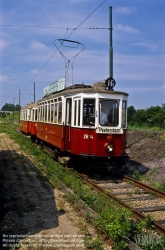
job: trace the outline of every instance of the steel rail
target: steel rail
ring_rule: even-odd
[[[117,172],[117,175],[123,179],[123,181],[130,182],[136,186],[146,190],[147,191],[153,194],[153,193],[160,197],[165,198],[165,192],[162,191],[155,188],[151,186],[149,186],[143,183],[138,181],[138,180],[132,178],[121,174]]]
[[[96,184],[91,180],[89,179],[85,176],[81,174],[77,173],[77,176],[85,183],[93,188],[100,193],[105,193],[109,199],[112,199],[119,203],[119,205],[128,209],[132,211],[133,216],[137,219],[141,221],[143,221],[148,217],[141,212],[132,207],[124,202],[118,198],[114,196],[101,187]],[[165,227],[161,225],[155,221],[153,221],[154,229],[155,231],[163,236],[165,236]],[[131,177],[130,179],[132,179]]]

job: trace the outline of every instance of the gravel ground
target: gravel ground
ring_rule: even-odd
[[[161,138],[165,133],[165,132],[156,132],[150,131],[152,132],[138,131],[132,131],[128,133],[127,138],[127,152],[129,156],[129,158],[127,161],[127,168],[130,174],[131,174],[136,170],[138,170],[140,174],[143,174],[151,180],[154,181],[160,182],[164,182],[165,180],[165,144]]]
[[[64,194],[53,187],[47,180],[43,178],[38,170],[31,160],[20,150],[18,145],[11,140],[6,134],[0,134],[0,188],[1,192],[0,197],[1,203],[0,232],[2,236],[3,244],[3,248],[8,245],[11,249],[15,244],[19,244],[19,249],[40,249],[85,249],[84,244],[85,228],[88,228],[89,233],[94,237],[96,234],[95,229],[84,220],[81,213],[76,211],[67,201]],[[112,249],[111,246],[105,245],[105,249]]]

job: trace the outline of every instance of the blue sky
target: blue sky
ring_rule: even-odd
[[[73,79],[74,83],[79,83],[90,84],[105,79],[109,76],[109,6],[112,6],[113,18],[113,75],[116,82],[115,90],[126,92],[129,94],[129,99],[128,106],[132,105],[137,109],[143,109],[165,103],[165,4],[165,0],[96,0],[36,0],[32,1],[26,0],[0,0],[0,108],[6,103],[19,103],[19,89],[21,92],[21,107],[34,100],[33,99],[33,84],[35,81],[36,91],[36,101],[42,98],[43,88],[65,76],[65,66],[64,59],[54,45],[54,40],[67,38],[81,43],[78,48],[60,47],[62,53],[69,60],[81,50],[83,44],[85,48],[74,61],[73,74]],[[71,64],[68,70],[68,77],[67,86],[71,85],[72,79]]]

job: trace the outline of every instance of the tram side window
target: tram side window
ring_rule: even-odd
[[[80,126],[80,106],[81,108],[80,104],[80,100],[78,100],[78,126]]]
[[[123,101],[122,106],[122,128],[126,128],[127,126],[126,122],[127,116],[127,102],[125,101]]]
[[[44,121],[44,107],[42,103],[41,110],[41,119],[39,120]]]
[[[81,105],[81,101],[82,100],[78,99],[74,101],[74,126],[80,126],[80,117]]]
[[[47,106],[48,118],[48,122],[50,122],[50,104],[49,102]]]
[[[74,114],[74,125],[76,125],[76,121],[77,113],[77,100],[75,100]]]
[[[27,110],[25,110],[25,120],[27,120]]]
[[[35,109],[32,109],[32,121],[35,121]]]
[[[38,120],[41,121],[41,116],[42,106],[39,106],[38,111]]]
[[[71,121],[72,109],[72,101],[69,97],[69,99],[67,99],[67,109],[66,113],[67,111],[66,116],[66,120],[67,118],[66,123],[67,125],[71,125]]]
[[[51,124],[53,121],[53,117],[54,109],[54,105],[55,104],[51,103]]]
[[[60,102],[59,105],[58,119],[58,123],[60,123],[61,125],[62,121],[62,102]]]
[[[42,103],[41,110],[41,121],[44,121],[44,107]]]
[[[38,109],[35,109],[35,121],[37,121],[37,114],[38,116],[37,112],[38,114]]]
[[[39,106],[38,109],[38,121],[41,121],[41,106]]]
[[[60,100],[55,99],[54,108],[53,112],[54,118],[54,123],[57,123],[61,124],[62,122],[62,102],[61,98],[57,98],[60,99]]]
[[[32,121],[37,121],[37,109],[32,109]]]
[[[95,124],[95,99],[84,99],[83,108],[83,125],[87,125],[94,126]]]
[[[29,120],[33,120],[33,109],[29,109]]]
[[[45,102],[44,111],[44,121],[47,122],[47,104]]]
[[[54,123],[57,123],[57,119],[58,107],[56,102],[55,105],[55,110]]]

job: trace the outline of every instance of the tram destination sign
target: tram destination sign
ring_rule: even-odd
[[[65,78],[63,78],[51,84],[43,89],[43,97],[48,95],[54,93],[58,92],[64,89],[65,89],[65,87],[66,83]]]
[[[115,134],[123,134],[123,130],[120,128],[115,128],[103,127],[100,127],[96,128],[96,133],[101,133],[101,134],[105,133],[108,134],[106,133]]]

